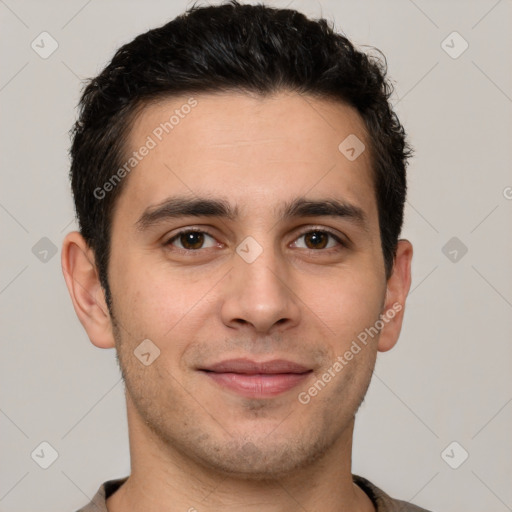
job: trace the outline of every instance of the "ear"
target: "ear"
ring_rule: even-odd
[[[392,273],[388,280],[384,307],[381,313],[381,319],[383,315],[384,326],[381,331],[378,344],[378,351],[385,352],[394,347],[399,337],[403,320],[406,298],[410,289],[411,279],[411,265],[413,253],[413,248],[411,243],[407,240],[399,240],[397,246],[396,254]]]
[[[79,232],[75,231],[67,234],[63,242],[61,261],[64,277],[75,311],[91,342],[99,348],[114,348],[115,344],[112,327],[111,318],[107,307],[103,288],[101,286],[93,252]]]

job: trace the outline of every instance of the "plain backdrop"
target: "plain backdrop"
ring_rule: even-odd
[[[395,349],[379,356],[369,392],[357,416],[352,472],[365,476],[391,495],[436,511],[458,512],[468,510],[483,512],[512,510],[512,319],[512,174],[510,170],[512,138],[512,73],[510,63],[512,7],[510,0],[448,1],[401,0],[389,1],[268,1],[274,6],[295,8],[312,17],[326,17],[358,45],[373,45],[384,52],[396,88],[393,103],[417,153],[409,168],[409,191],[403,235],[414,244],[413,281],[401,337]],[[75,316],[60,269],[60,247],[65,233],[76,228],[68,178],[69,131],[76,117],[82,80],[100,73],[118,47],[142,32],[165,23],[187,8],[188,1],[55,1],[1,0],[0,139],[2,182],[0,193],[1,248],[0,283],[1,320],[0,471],[0,508],[1,512],[73,511],[87,503],[103,481],[128,475],[130,471],[123,385],[113,351],[93,347]],[[58,457],[46,470],[41,467],[37,455],[42,450]],[[41,38],[45,38],[44,52],[59,44],[51,55],[42,58]]]

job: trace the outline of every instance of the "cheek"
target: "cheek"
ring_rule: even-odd
[[[200,316],[208,314],[210,306],[205,295],[211,287],[211,283],[206,278],[198,282],[189,282],[186,276],[178,276],[167,268],[156,264],[148,266],[142,262],[120,265],[113,281],[115,285],[112,290],[115,316],[123,328],[122,336],[127,341],[132,351],[143,339],[149,339],[159,348],[161,360],[167,368],[179,362],[189,343],[197,334],[201,327]]]
[[[308,305],[330,328],[337,340],[348,342],[355,336],[378,319],[385,296],[385,284],[369,271],[361,277],[347,271],[347,275],[340,275],[339,279],[334,278],[323,281],[323,286],[317,288],[314,293],[309,295],[309,299],[305,300]]]
[[[169,303],[173,296],[178,303],[181,294],[173,292],[172,288],[165,281],[165,273],[158,273],[152,265],[148,265],[144,258],[138,257],[130,251],[113,250],[111,256],[111,265],[109,271],[109,277],[113,298],[117,306],[116,310],[124,316],[126,320],[145,319],[152,324],[158,317],[167,322],[167,316],[170,310]],[[119,241],[117,246],[122,245]]]

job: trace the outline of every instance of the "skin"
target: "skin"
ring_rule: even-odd
[[[306,406],[297,399],[298,393],[309,389],[350,346],[354,339],[396,304],[404,305],[410,287],[411,243],[399,240],[392,276],[386,281],[367,135],[361,118],[355,110],[341,103],[284,92],[265,98],[233,93],[195,95],[198,104],[137,166],[127,178],[113,215],[109,279],[113,300],[112,314],[108,311],[91,250],[77,231],[66,236],[62,253],[63,272],[78,317],[95,347],[116,349],[125,381],[132,471],[128,480],[107,502],[110,512],[144,510],[253,511],[370,511],[375,509],[366,494],[351,481],[351,449],[355,414],[367,390],[378,351],[387,351],[395,345],[402,325],[403,307]],[[298,387],[269,398],[247,398],[219,386],[197,368],[238,356],[255,360],[288,359],[314,370]],[[144,230],[137,229],[137,220],[146,210],[173,196],[221,198],[240,209],[235,220],[204,217],[169,218]],[[326,217],[280,218],[278,210],[284,203],[301,196],[314,200],[338,199],[360,207],[367,218],[367,230],[348,218]],[[131,128],[129,149],[139,148],[155,128],[189,99],[174,97],[146,107]],[[197,227],[208,233],[195,251],[178,239],[165,245],[180,229]],[[350,134],[356,134],[368,148],[354,161],[349,161],[337,147]],[[145,367],[133,353],[143,339],[149,339],[160,349],[160,357]],[[264,251],[250,264],[240,257],[235,248],[249,235],[255,239]],[[346,247],[329,237],[316,245],[303,231],[330,230],[347,242]]]

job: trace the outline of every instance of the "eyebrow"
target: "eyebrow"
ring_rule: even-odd
[[[233,221],[239,216],[238,206],[232,206],[228,201],[221,199],[180,197],[170,197],[157,205],[147,208],[136,222],[136,227],[140,232],[169,219],[185,217],[209,217],[225,219]],[[365,231],[369,233],[368,219],[363,209],[356,205],[336,199],[313,200],[303,197],[299,197],[286,203],[278,209],[278,217],[282,220],[305,217],[333,217],[347,220],[357,225]]]

